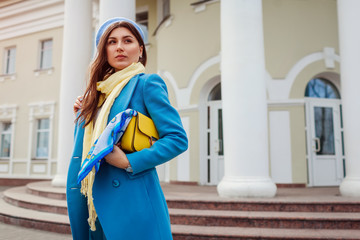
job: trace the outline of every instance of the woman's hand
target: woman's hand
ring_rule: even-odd
[[[82,105],[83,96],[78,96],[74,104],[73,109],[75,116],[77,112],[81,109]]]
[[[105,157],[106,162],[111,165],[115,167],[125,169],[129,166],[129,162],[127,158],[125,153],[116,145],[115,144],[112,152],[111,152],[107,155]]]

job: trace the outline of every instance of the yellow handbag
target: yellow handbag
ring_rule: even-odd
[[[121,140],[121,145],[120,143],[122,149],[128,152],[134,152],[142,150],[142,149],[151,147],[155,141],[159,139],[158,133],[152,119],[138,112],[137,116],[132,117],[131,121],[129,123]]]

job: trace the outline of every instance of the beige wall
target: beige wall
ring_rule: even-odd
[[[0,46],[1,55],[3,56],[4,52],[4,48],[11,46],[16,46],[16,76],[15,80],[7,79],[0,83],[0,105],[9,104],[17,104],[17,114],[15,126],[14,148],[13,160],[28,161],[29,143],[29,131],[30,127],[29,120],[30,108],[27,104],[42,102],[55,102],[55,111],[52,136],[52,154],[51,159],[56,159],[57,136],[58,120],[58,108],[59,90],[61,67],[62,41],[62,28],[57,28],[47,31],[39,32],[1,41]],[[50,74],[46,71],[41,71],[36,74],[35,72],[39,67],[39,62],[40,40],[53,39],[53,45],[52,62],[53,68]],[[26,167],[21,163],[14,165],[14,173],[19,174],[26,174]],[[0,69],[3,69],[4,60],[1,56]]]
[[[167,71],[171,73],[177,82],[179,88],[183,88],[188,85],[191,76],[199,65],[210,58],[219,54],[220,50],[220,13],[219,2],[208,4],[205,11],[195,13],[194,9],[190,5],[193,1],[188,0],[184,1],[179,1],[173,0],[170,5],[173,18],[169,26],[162,25],[157,34],[158,56],[158,69]]]
[[[338,54],[338,37],[337,14],[336,0],[271,0],[263,0],[263,13],[264,33],[265,45],[266,67],[273,78],[284,78],[294,64],[304,57],[312,53],[322,51],[324,47],[333,47]]]
[[[148,20],[149,18],[148,27],[148,38],[149,44],[147,47],[147,57],[146,72],[149,73],[156,73],[157,71],[157,44],[155,36],[153,36],[153,34],[158,24],[157,17],[157,0],[137,0],[136,3],[136,7],[141,9],[142,8],[148,8]]]

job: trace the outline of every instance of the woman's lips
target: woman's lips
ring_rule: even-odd
[[[123,59],[127,57],[124,55],[118,55],[114,58],[119,59]]]

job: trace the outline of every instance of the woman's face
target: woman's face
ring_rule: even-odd
[[[106,46],[107,58],[109,65],[113,67],[117,71],[121,70],[134,63],[138,62],[139,58],[142,54],[143,48],[139,46],[139,43],[136,38],[127,28],[123,27],[119,27],[114,29],[110,34],[107,40]]]

